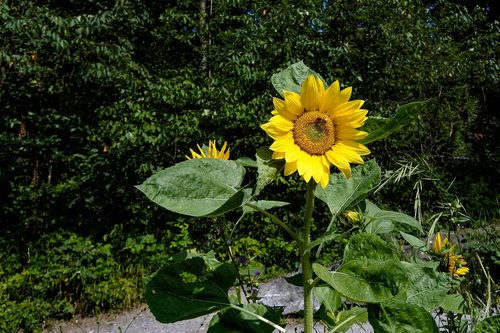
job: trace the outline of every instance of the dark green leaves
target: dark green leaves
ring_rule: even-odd
[[[220,214],[239,207],[250,199],[250,190],[239,189],[245,173],[244,169],[238,162],[209,158],[202,158],[185,161],[163,170],[150,177],[141,185],[137,186],[150,200],[165,208],[178,213],[193,216],[211,216]]]
[[[175,257],[161,268],[153,277],[146,287],[146,299],[151,311],[159,322],[168,323],[198,317],[227,307],[230,303],[227,293],[229,288],[233,285],[236,279],[236,272],[233,266],[227,263],[219,263],[211,256],[201,256],[190,253],[185,253]]]

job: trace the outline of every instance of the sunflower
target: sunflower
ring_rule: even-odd
[[[198,150],[199,148],[200,153],[197,153],[191,149],[190,150],[192,157],[187,156],[185,157],[189,160],[193,158],[211,158],[228,160],[229,158],[230,151],[227,147],[227,142],[225,142],[219,152],[216,147],[215,140],[209,140],[209,145],[202,148],[198,145],[197,146]]]
[[[356,129],[365,124],[367,111],[361,108],[365,101],[359,100],[349,101],[353,89],[349,88],[340,90],[339,82],[335,81],[332,85],[325,89],[321,79],[310,74],[302,84],[300,95],[294,92],[284,91],[284,100],[277,98],[273,99],[274,108],[273,117],[261,127],[274,141],[270,148],[273,152],[272,159],[285,159],[285,175],[290,175],[297,171],[300,176],[308,183],[311,179],[325,188],[329,181],[331,164],[338,168],[346,178],[350,177],[351,171],[350,163],[364,164],[362,156],[371,153],[366,147],[355,141],[364,138],[369,134]]]
[[[438,233],[435,238],[433,244],[433,251],[437,254],[443,256],[444,260],[444,264],[447,271],[454,277],[460,277],[465,275],[469,272],[469,268],[467,266],[466,268],[467,262],[464,260],[462,255],[454,255],[455,245],[451,245],[445,252],[443,250],[449,242],[447,237],[442,242],[440,233]]]

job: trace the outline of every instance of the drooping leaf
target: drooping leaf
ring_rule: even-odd
[[[343,265],[336,271],[328,271],[328,269],[316,263],[313,264],[313,269],[317,276],[331,286],[343,296],[355,302],[376,303],[382,302],[392,298],[406,288],[407,284],[407,280],[406,273],[398,260],[382,260],[362,259],[351,261]]]
[[[161,268],[152,278],[146,287],[146,301],[151,311],[157,320],[163,323],[170,323],[193,318],[220,310],[230,305],[228,294],[229,288],[234,285],[237,274],[232,264],[217,261],[213,256],[203,256],[184,253],[174,257]]]
[[[438,333],[439,331],[435,322],[431,314],[423,308],[417,305],[409,303],[392,301],[385,303],[368,305],[368,315],[369,321],[376,333]]]
[[[391,134],[401,129],[410,123],[421,113],[427,102],[423,101],[409,103],[400,107],[396,110],[395,115],[387,120],[379,117],[372,120],[368,120],[366,125],[362,129],[366,128],[369,134],[366,138],[359,140],[360,143],[365,144],[388,137]]]
[[[284,90],[292,92],[300,93],[301,84],[307,77],[307,76],[312,74],[320,78],[324,82],[320,75],[308,67],[301,61],[290,66],[286,69],[276,74],[272,75],[271,80],[272,83],[277,92],[282,96],[284,96]]]
[[[208,333],[270,333],[274,331],[274,327],[266,323],[246,312],[240,311],[234,308],[228,308],[221,311],[212,318],[208,331]],[[282,309],[278,308],[271,308],[261,304],[244,304],[239,306],[268,320],[276,324],[280,323]]]
[[[266,186],[280,173],[284,166],[284,160],[272,160],[272,151],[266,147],[262,147],[257,150],[256,158],[257,168],[258,174],[254,192],[254,196],[255,195],[259,194],[262,189]]]
[[[145,180],[143,184],[137,186],[150,200],[167,209],[177,213],[192,216],[211,216],[218,215],[241,206],[250,199],[250,189],[240,189],[245,172],[242,165],[234,161],[209,158],[202,158],[184,161],[157,173]]]

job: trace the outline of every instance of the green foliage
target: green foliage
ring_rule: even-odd
[[[205,13],[200,12],[199,1],[168,2],[120,1],[28,1],[4,1],[0,3],[0,102],[3,120],[0,124],[0,186],[0,233],[2,285],[23,283],[18,302],[2,294],[1,306],[9,321],[0,320],[0,325],[16,325],[27,330],[41,324],[34,316],[69,316],[74,311],[91,312],[94,303],[103,307],[127,304],[140,297],[131,296],[129,301],[119,301],[106,291],[115,287],[100,273],[92,280],[109,300],[92,300],[75,308],[76,301],[87,297],[83,288],[75,290],[74,301],[53,301],[55,311],[49,308],[50,293],[40,298],[29,296],[33,287],[52,291],[30,275],[21,279],[23,271],[35,271],[38,261],[33,260],[33,248],[41,256],[47,236],[65,240],[68,231],[83,243],[87,242],[112,253],[113,259],[89,260],[89,264],[104,270],[132,267],[140,274],[172,253],[194,246],[209,250],[214,243],[205,239],[215,235],[210,223],[197,225],[190,220],[178,218],[145,200],[133,187],[153,173],[183,160],[188,148],[212,138],[229,140],[233,157],[254,155],[255,147],[269,145],[259,127],[269,116],[275,94],[268,77],[300,60],[322,73],[327,83],[338,79],[343,86],[353,85],[355,98],[365,98],[369,115],[393,119],[397,110],[411,100],[428,100],[425,108],[413,121],[419,124],[369,146],[385,170],[397,169],[402,159],[428,165],[429,172],[421,175],[423,187],[415,187],[414,178],[403,179],[397,188],[386,186],[373,200],[398,211],[411,212],[417,189],[422,211],[432,214],[441,209],[435,204],[459,197],[473,219],[462,225],[467,228],[476,218],[494,222],[498,215],[498,161],[499,123],[497,119],[499,34],[498,10],[495,1],[372,1],[296,2],[288,1],[219,1]],[[249,213],[233,237],[250,234],[252,239],[266,242],[273,251],[262,249],[268,269],[284,258],[287,269],[294,269],[298,250],[288,248],[287,237],[269,225],[269,220]],[[475,244],[465,256],[472,259],[477,252],[494,277],[498,275],[498,248],[484,235],[476,234],[477,244],[485,244],[483,250]],[[282,177],[267,186],[281,201],[294,203],[302,200],[301,183],[293,177],[285,188]],[[487,280],[479,272],[479,263],[469,258],[474,266],[475,295],[485,292]],[[285,221],[294,227],[302,211],[292,204]],[[318,225],[328,224],[330,217],[318,213],[314,218]],[[116,279],[125,286],[141,284],[132,278],[132,282]],[[336,259],[340,254],[338,249],[329,253]],[[151,243],[152,238],[163,240],[161,245]],[[7,275],[18,276],[5,283]],[[147,251],[143,257],[134,254]]]
[[[208,330],[209,333],[225,333],[229,332],[248,333],[270,333],[274,331],[275,328],[261,321],[253,315],[233,308],[228,308],[222,310],[213,317]],[[242,308],[254,314],[256,314],[276,324],[279,324],[281,317],[281,311],[278,309],[270,308],[260,304],[243,304]]]

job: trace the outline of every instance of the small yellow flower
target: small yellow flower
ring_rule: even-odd
[[[225,142],[219,152],[216,147],[215,140],[209,140],[209,144],[205,152],[198,144],[197,146],[200,152],[200,153],[195,152],[192,148],[190,151],[192,156],[190,157],[186,155],[186,158],[189,160],[193,158],[211,158],[228,160],[229,158],[230,151],[227,147],[227,142]]]
[[[363,218],[362,214],[356,211],[348,211],[343,214],[351,223],[355,223],[360,222]]]
[[[441,255],[444,259],[444,263],[447,271],[454,277],[460,277],[465,275],[469,272],[469,268],[467,266],[466,268],[467,262],[464,260],[462,255],[454,255],[455,245],[451,245],[447,251],[443,253],[443,248],[445,248],[448,243],[448,238],[445,238],[442,242],[440,233],[438,233],[435,238],[433,244],[433,250],[436,254]]]
[[[350,100],[352,88],[341,89],[338,80],[325,89],[321,79],[313,75],[309,75],[302,84],[300,94],[284,90],[284,100],[273,98],[274,109],[270,121],[260,126],[274,141],[270,148],[273,152],[272,159],[281,159],[285,160],[284,173],[287,176],[297,172],[307,183],[312,179],[325,188],[329,181],[331,164],[337,167],[348,179],[351,174],[350,163],[363,164],[362,156],[369,154],[370,150],[356,141],[366,137],[369,133],[358,130],[367,120],[366,115],[368,111],[362,108],[364,101],[360,100]]]

